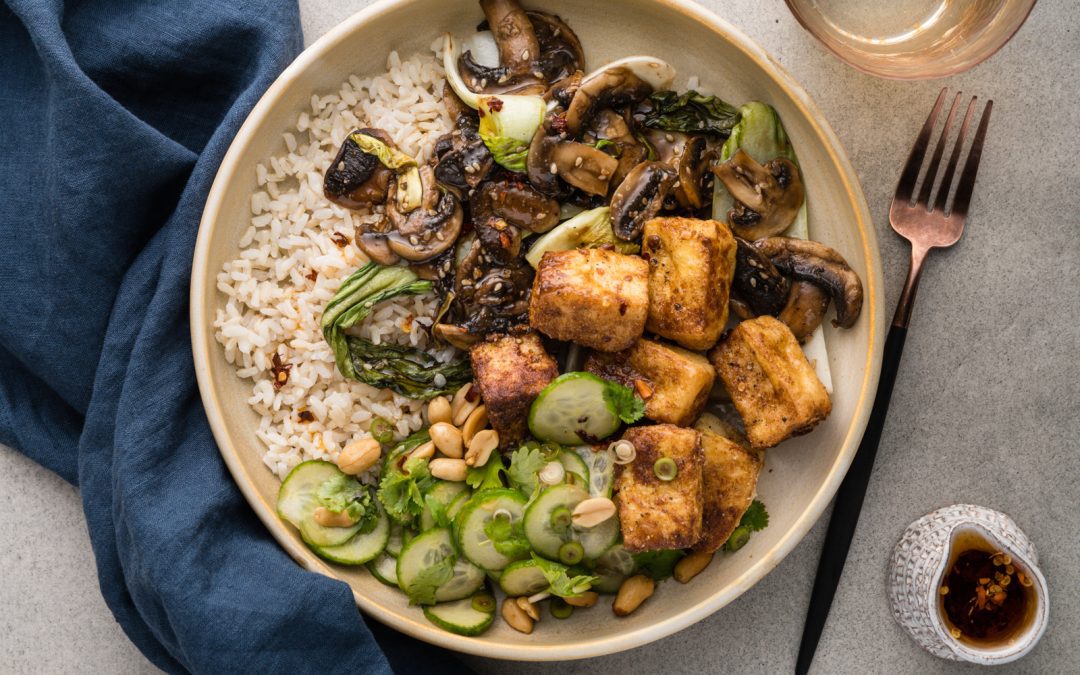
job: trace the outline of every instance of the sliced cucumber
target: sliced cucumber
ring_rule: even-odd
[[[312,548],[319,549],[338,546],[344,544],[359,532],[360,524],[347,527],[329,527],[318,524],[314,519],[313,515],[309,514],[302,519],[299,527],[302,537]]]
[[[495,616],[495,611],[489,612],[475,609],[472,596],[455,601],[439,603],[433,606],[424,607],[424,615],[429,621],[443,629],[453,633],[465,636],[473,636],[478,635],[487,629],[493,621]]]
[[[380,506],[376,526],[369,532],[356,534],[341,545],[320,547],[313,547],[317,554],[324,558],[340,564],[351,565],[358,565],[366,563],[380,554],[384,549],[389,538],[390,528],[389,519]]]
[[[559,452],[558,461],[561,463],[567,474],[574,474],[578,477],[572,481],[568,480],[565,482],[572,482],[579,485],[585,486],[589,484],[590,473],[589,469],[585,462],[572,449],[564,449]]]
[[[457,558],[449,528],[434,528],[418,535],[405,545],[397,560],[396,571],[399,587],[408,595],[413,598],[418,583],[425,571],[449,558],[453,560],[453,576],[447,581],[436,589],[434,596],[436,602],[456,600],[470,595],[480,588],[485,578],[483,571],[465,560]]]
[[[605,594],[616,594],[623,581],[633,573],[635,565],[632,555],[626,551],[621,543],[617,543],[602,554],[596,561],[593,575],[598,577],[597,581],[592,584],[592,590]]]
[[[425,495],[432,497],[445,508],[452,503],[454,499],[470,490],[467,484],[463,482],[444,481],[440,480],[433,485]],[[420,517],[420,531],[425,531],[437,525],[434,517],[430,510],[425,504]]]
[[[385,550],[388,554],[395,558],[399,555],[404,545],[412,537],[407,535],[406,528],[395,522],[392,522],[388,541]]]
[[[287,476],[279,488],[277,507],[278,514],[285,520],[298,528],[305,517],[310,515],[318,505],[317,492],[324,483],[342,473],[334,463],[318,460],[311,460],[297,465]]]
[[[591,446],[585,445],[573,449],[588,467],[588,489],[590,496],[610,498],[613,492],[615,457],[613,452],[605,446],[597,450]]]
[[[466,558],[483,569],[490,571],[501,570],[515,560],[527,557],[530,553],[526,550],[515,553],[500,552],[489,536],[488,527],[497,512],[504,511],[509,513],[511,528],[515,524],[520,525],[527,500],[519,491],[508,488],[494,488],[476,493],[469,501],[454,520],[454,528],[459,549]]]
[[[565,508],[569,513],[582,501],[589,498],[589,494],[582,486],[562,484],[549,487],[540,493],[526,510],[524,524],[526,537],[536,552],[552,560],[559,560],[559,550],[563,544],[573,541],[580,542],[586,560],[596,559],[617,541],[619,534],[619,523],[617,517],[613,517],[591,528],[580,529],[572,525],[557,529],[552,522],[555,510]]]
[[[560,376],[550,383],[533,402],[529,412],[528,426],[533,435],[539,439],[566,445],[576,445],[608,437],[620,427],[620,420],[609,408],[603,396],[607,381],[588,373],[572,372]]]
[[[452,522],[461,510],[469,501],[472,495],[470,491],[466,491],[461,493],[452,500],[446,509],[446,515]]]
[[[529,596],[545,590],[549,587],[549,582],[534,559],[527,559],[512,563],[504,569],[499,580],[500,588],[510,597]]]
[[[397,587],[396,559],[384,551],[371,561],[366,564],[367,568],[376,579],[385,584],[390,586]]]

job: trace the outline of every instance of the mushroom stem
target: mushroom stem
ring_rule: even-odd
[[[854,325],[860,313],[863,300],[863,290],[860,278],[836,250],[817,242],[786,237],[769,237],[754,242],[754,246],[766,256],[784,274],[798,280],[811,282],[819,286],[827,292],[836,306],[836,318],[833,322],[837,327],[849,328]]]

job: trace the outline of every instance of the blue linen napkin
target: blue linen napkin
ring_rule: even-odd
[[[85,0],[6,0],[0,7],[0,428],[0,439],[80,487],[103,597],[128,636],[153,663],[170,672],[409,672],[437,663],[441,671],[462,669],[449,655],[361,619],[346,585],[300,569],[277,545],[247,506],[218,455],[196,389],[188,327],[188,282],[199,217],[218,164],[249,109],[303,45],[295,0]]]

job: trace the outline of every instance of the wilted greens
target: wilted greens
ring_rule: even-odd
[[[692,89],[681,94],[671,91],[661,91],[653,93],[649,98],[652,108],[644,115],[643,124],[648,127],[668,131],[716,135],[722,138],[727,138],[741,117],[738,110],[717,97],[700,94]]]

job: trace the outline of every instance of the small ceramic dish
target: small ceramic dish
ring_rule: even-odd
[[[671,634],[713,613],[753,586],[793,549],[819,517],[841,482],[863,433],[876,387],[884,332],[880,260],[873,226],[855,173],[835,135],[810,97],[769,55],[725,21],[689,2],[677,0],[621,0],[615,12],[610,1],[534,0],[525,4],[562,15],[581,38],[590,69],[624,56],[647,53],[667,60],[678,70],[680,87],[691,74],[699,76],[702,87],[736,104],[752,100],[766,101],[777,109],[798,152],[807,188],[810,222],[814,237],[839,250],[864,281],[865,301],[859,322],[849,331],[825,325],[834,389],[832,416],[811,433],[770,451],[758,490],[771,515],[771,523],[736,554],[721,555],[689,585],[666,581],[642,610],[619,620],[604,605],[564,621],[546,621],[528,637],[515,632],[501,621],[477,638],[460,637],[435,627],[399,591],[381,584],[363,568],[336,567],[316,557],[274,512],[279,480],[260,461],[263,450],[256,436],[257,416],[247,405],[251,385],[237,377],[213,335],[213,313],[225,301],[216,289],[215,276],[224,262],[238,256],[239,241],[250,220],[250,197],[256,185],[255,164],[282,151],[282,133],[295,126],[298,114],[308,107],[312,94],[335,90],[349,75],[382,72],[390,49],[404,55],[424,50],[446,30],[462,36],[473,30],[483,16],[475,0],[399,0],[378,2],[334,28],[297,58],[269,89],[244,123],[223,161],[207,201],[196,247],[191,284],[191,324],[194,358],[203,402],[221,453],[247,500],[283,548],[305,568],[348,582],[361,609],[370,616],[416,638],[459,651],[506,659],[551,660],[592,657],[635,647]]]

